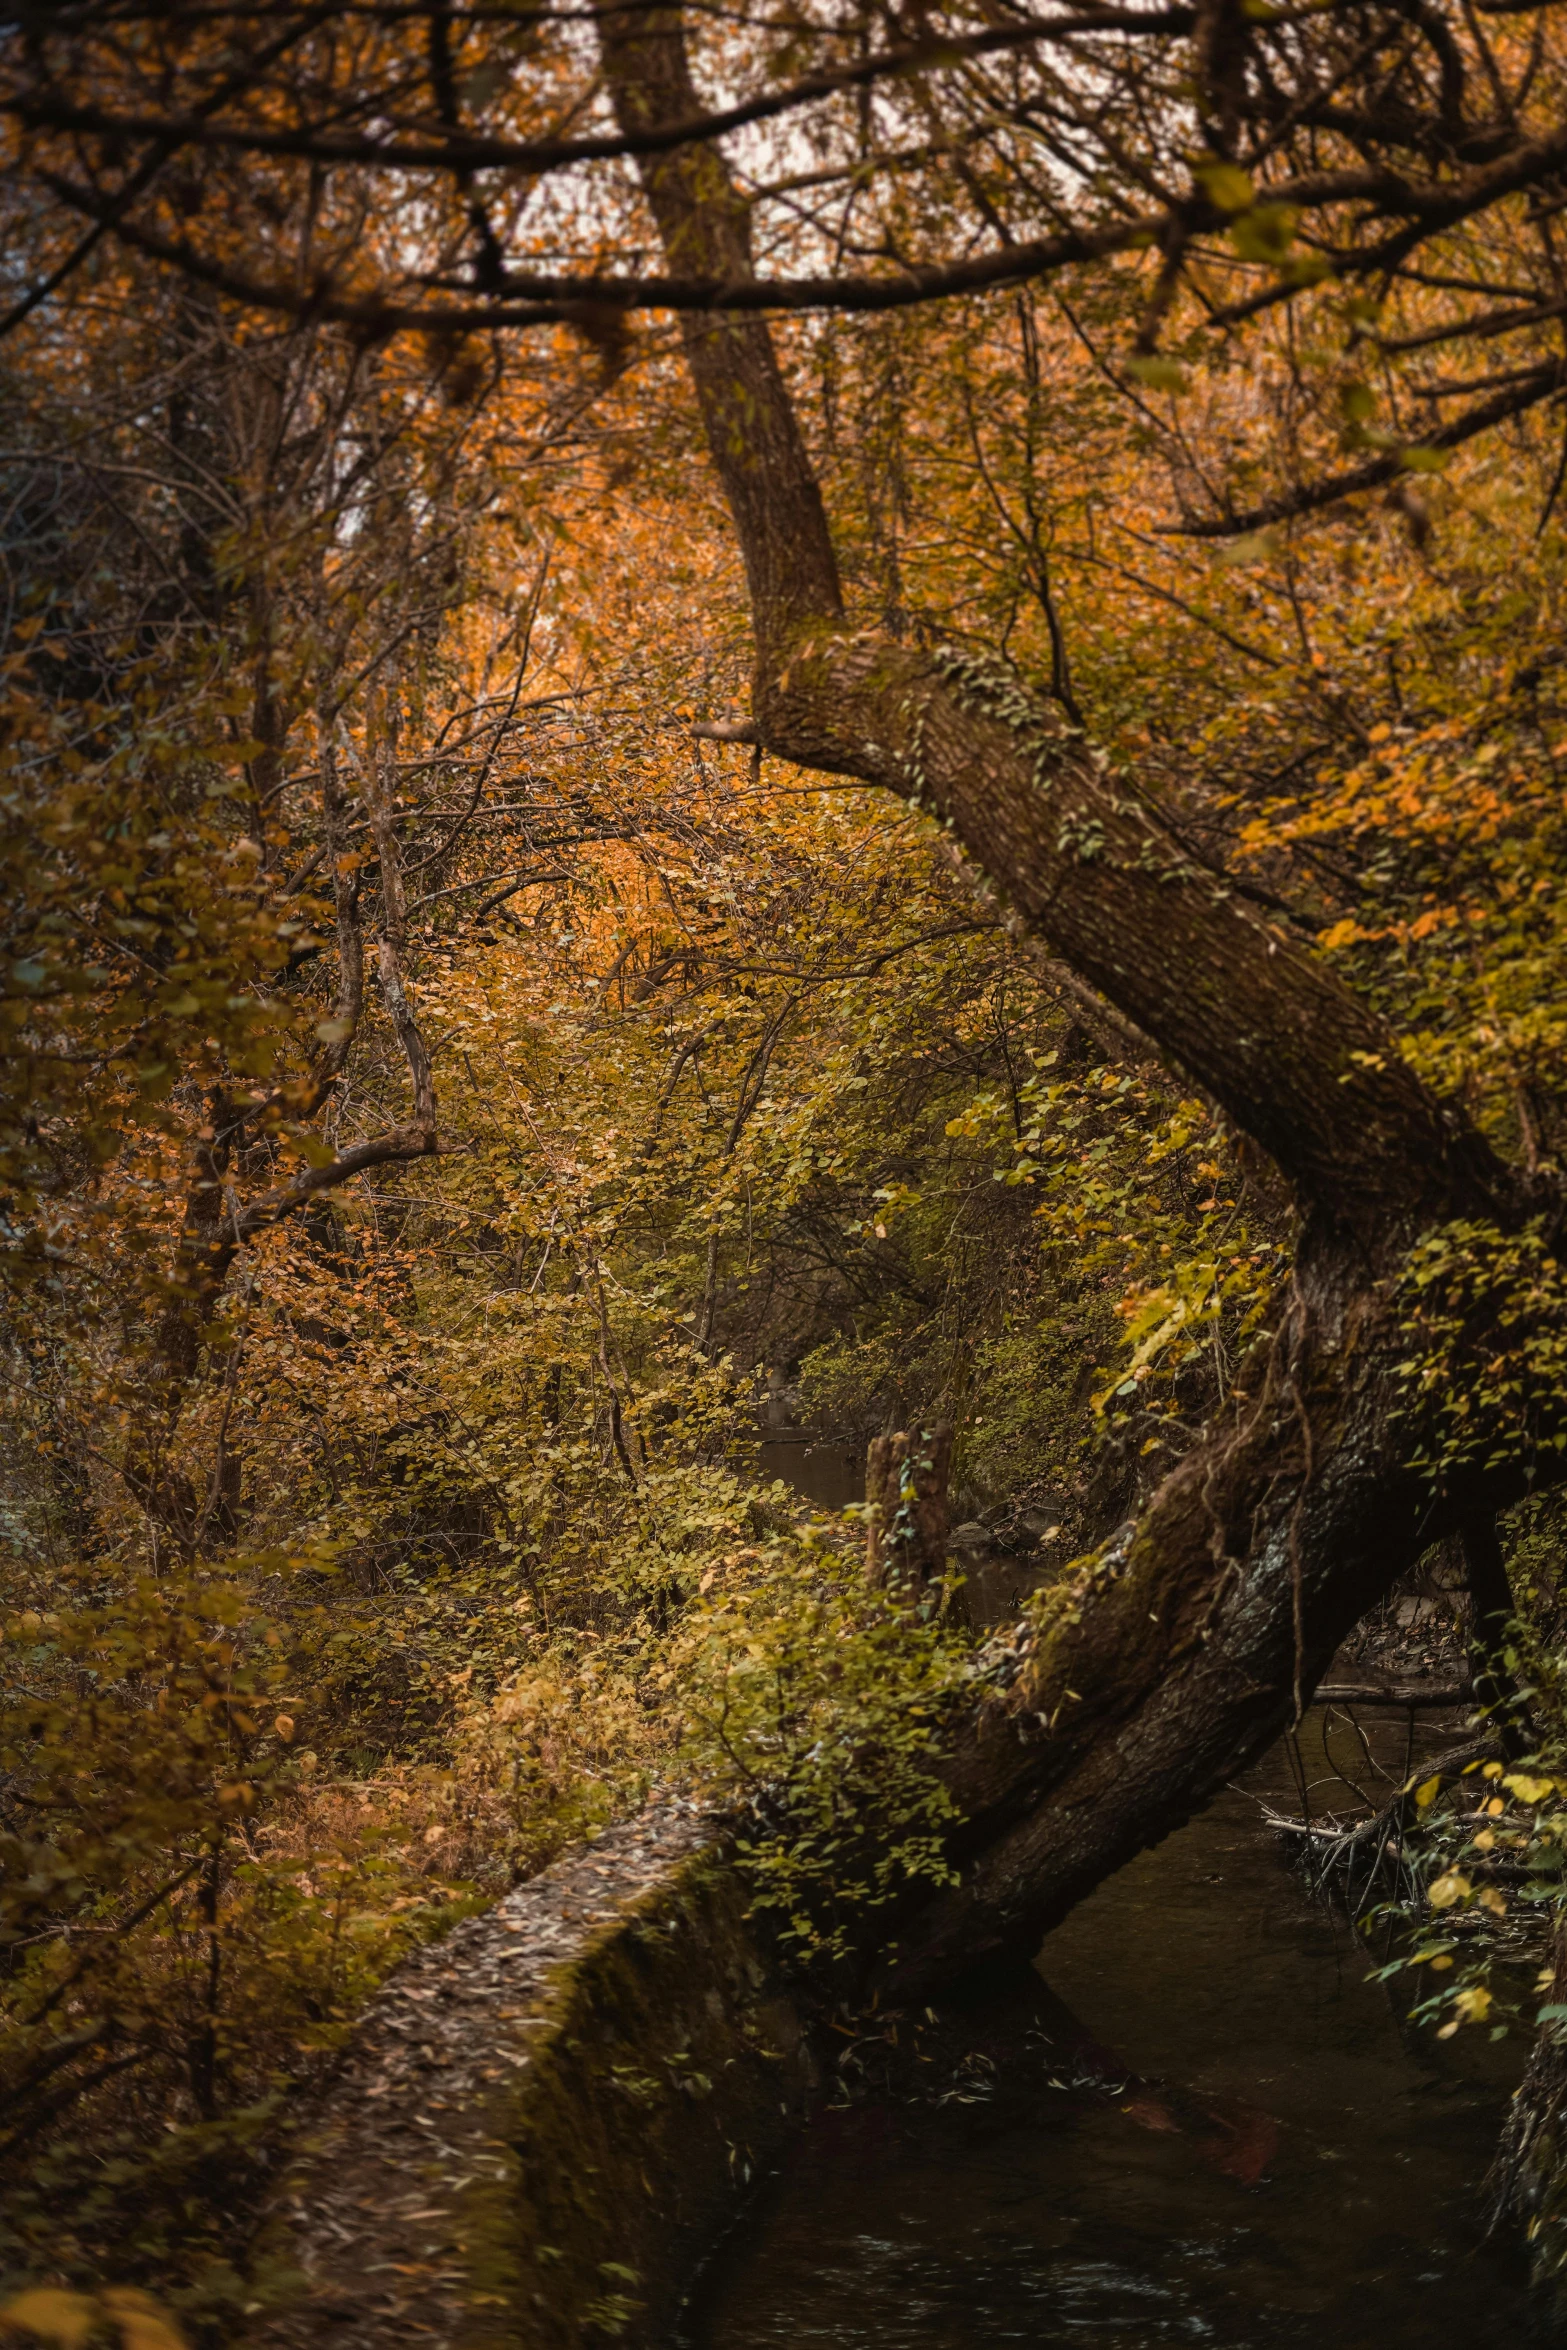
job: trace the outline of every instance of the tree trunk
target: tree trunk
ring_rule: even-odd
[[[178,1426],[237,1255],[259,1233],[308,1207],[319,1195],[374,1167],[411,1161],[439,1150],[436,1100],[429,1054],[405,988],[406,916],[401,864],[389,792],[372,756],[367,768],[365,796],[379,863],[383,910],[377,965],[382,997],[408,1066],[413,1095],[412,1118],[242,1207],[229,1194],[229,1171],[248,1134],[266,1134],[281,1117],[296,1125],[315,1115],[338,1083],[363,1012],[364,961],[358,870],[344,871],[347,807],[338,767],[337,713],[323,689],[317,712],[326,841],[333,860],[338,962],[336,996],[307,1077],[245,1102],[215,1089],[203,1138],[198,1140],[162,1313],[154,1327],[144,1391],[128,1437],[122,1471],[128,1489],[147,1515],[157,1537],[188,1563],[207,1536],[233,1534],[221,1511],[239,1495],[225,1492],[222,1480],[240,1466],[221,1446],[211,1504],[203,1504],[190,1477],[173,1462]]]
[[[767,327],[756,314],[683,315],[685,352],[746,563],[756,642],[752,740],[798,765],[875,782],[930,809],[1054,956],[1188,1073],[1285,1174],[1304,1217],[1292,1295],[1282,1325],[1216,1423],[1149,1502],[1135,1526],[1059,1589],[1039,1625],[995,1653],[987,1698],[951,1726],[937,1762],[963,1813],[952,1849],[962,1880],[891,1923],[897,1941],[878,1961],[886,1987],[917,1996],[987,1951],[1032,1945],[1041,1930],[1140,1848],[1178,1825],[1297,1716],[1342,1635],[1436,1536],[1514,1499],[1525,1478],[1508,1460],[1441,1496],[1413,1465],[1417,1434],[1400,1410],[1397,1273],[1421,1232],[1458,1217],[1510,1227],[1557,1201],[1504,1168],[1479,1132],[1422,1084],[1375,1013],[1187,856],[1135,788],[1006,667],[951,650],[914,651],[846,623],[827,518]],[[751,276],[748,212],[717,149],[691,143],[642,161],[642,182],[672,269],[738,284]],[[677,10],[650,8],[599,19],[605,79],[626,133],[691,119],[699,110]]]
[[[1471,1636],[1472,1675],[1476,1703],[1491,1715],[1506,1753],[1515,1760],[1530,1744],[1516,1685],[1506,1663],[1507,1637],[1515,1607],[1493,1511],[1483,1509],[1460,1529],[1460,1541],[1473,1609]]]
[[[1043,1933],[1120,1864],[1179,1825],[1292,1724],[1348,1630],[1431,1541],[1431,1488],[1408,1460],[1409,1429],[1398,1413],[1393,1367],[1403,1351],[1395,1315],[1343,1263],[1317,1260],[1314,1278],[1299,1285],[1276,1340],[1244,1369],[1223,1415],[1152,1496],[1137,1521],[1052,1592],[1043,1622],[1000,1648],[987,1701],[951,1729],[939,1767],[964,1816],[954,1849],[962,1877],[898,1925],[896,1952],[881,1965],[903,1995],[917,1996],[989,1949],[1034,1949]]]

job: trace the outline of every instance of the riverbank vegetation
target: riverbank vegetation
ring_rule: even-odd
[[[1289,1719],[1347,1627],[1430,1542],[1499,1524],[1529,1753],[1493,1837],[1526,1808],[1535,1913],[1554,1916],[1567,1764],[1559,1555],[1566,710],[1559,238],[1562,36],[1548,10],[1199,11],[1156,32],[1087,21],[1071,66],[1018,20],[692,21],[701,89],[768,101],[824,73],[809,131],[746,132],[722,186],[703,184],[664,18],[589,37],[577,16],[368,12],[362,47],[287,15],[289,55],[89,8],[62,33],[7,35],[11,315],[4,364],[4,1512],[4,2267],[15,2280],[142,2288],[216,2334],[273,2284],[246,2265],[250,2227],[290,2114],[397,1956],[661,1787],[696,1786],[790,1823],[758,1880],[796,1936],[846,1945],[838,1852],[856,1915],[930,1898],[929,1967],[1064,1902],[1207,1789],[1134,1731],[1256,1575],[1271,1613],[1224,1756]],[[1034,1595],[1000,1681],[961,1612],[890,1596],[866,1570],[864,1530],[762,1476],[760,1404],[854,1451],[885,1428],[952,1424],[954,1506]],[[1073,1867],[954,1868],[949,1826],[1021,1808],[952,1725],[1002,1685],[1045,1727],[1037,1805],[1093,1755],[1105,1847]],[[776,328],[713,308],[748,207]],[[1517,1903],[1453,1850],[1433,1872],[1450,1913]],[[1485,1980],[1460,1967],[1433,2017],[1487,2021]],[[919,266],[928,302],[861,298]]]

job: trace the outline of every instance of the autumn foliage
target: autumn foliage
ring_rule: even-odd
[[[762,1475],[763,1396],[851,1453],[888,1426],[953,1422],[955,1513],[1014,1543],[1022,1587],[1053,1588],[1184,1458],[1279,1323],[1299,1231],[1290,1188],[1207,1091],[1037,938],[928,812],[785,762],[751,738],[746,588],[679,355],[680,273],[624,293],[646,233],[623,143],[578,181],[464,157],[464,138],[540,143],[581,98],[581,28],[520,19],[503,37],[373,10],[247,84],[242,139],[193,141],[134,198],[135,141],[82,109],[218,108],[215,33],[154,58],[81,31],[67,73],[17,62],[12,230],[29,285],[6,350],[3,882],[4,1696],[0,1702],[6,2270],[64,2289],[159,2292],[215,2337],[254,2296],[247,2232],[288,2111],[399,1953],[661,1786],[698,1783],[756,1806],[760,1880],[803,1945],[842,1933],[820,1890],[842,1822],[887,1805],[893,1858],[855,1902],[941,1870],[947,1805],[920,1760],[975,1656],[955,1617],[896,1625],[862,1576],[860,1530]],[[1565,1115],[1563,475],[1553,161],[1522,167],[1559,115],[1560,36],[1543,10],[1489,17],[1496,152],[1453,135],[1430,171],[1516,170],[1494,199],[1430,223],[1403,273],[1325,125],[1313,198],[1286,138],[1246,165],[1240,97],[1219,95],[1179,237],[1160,211],[1031,273],[999,268],[940,309],[791,294],[826,234],[813,172],[838,192],[844,282],[901,253],[950,272],[975,218],[1067,238],[1024,147],[1046,101],[1001,62],[911,76],[809,141],[750,149],[787,378],[835,531],[849,630],[1004,661],[1205,876],[1377,1009],[1415,1073],[1530,1180],[1557,1176]],[[1456,1402],[1427,1462],[1436,1484],[1511,1404],[1433,1307],[1409,1376]],[[794,78],[844,62],[803,20],[793,37],[713,28],[705,68]],[[1519,1602],[1549,1654],[1560,1611],[1549,1505],[1518,1518]],[[344,138],[444,140],[378,204],[375,156],[316,154],[339,88],[362,97]],[[1132,79],[1094,129],[1125,174],[1188,84]]]

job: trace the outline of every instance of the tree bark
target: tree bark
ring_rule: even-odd
[[[1181,1823],[1292,1724],[1349,1628],[1429,1543],[1430,1488],[1410,1462],[1390,1369],[1401,1351],[1397,1323],[1381,1295],[1343,1277],[1343,1259],[1299,1287],[1278,1336],[1238,1385],[1224,1414],[1154,1494],[1134,1526],[1063,1581],[1039,1629],[1017,1635],[996,1657],[988,1699],[952,1727],[938,1766],[964,1817],[953,1847],[961,1878],[899,1924],[896,1949],[877,1963],[903,1994],[918,1996],[986,1950],[1035,1947],[1042,1934],[1119,1865]]]
[[[1509,2223],[1522,2231],[1528,2240],[1536,2281],[1554,2289],[1559,2311],[1567,2306],[1567,2037],[1559,2017],[1542,2029],[1510,2108],[1487,2184],[1492,2229]],[[1554,1976],[1547,2001],[1559,2009],[1567,2002],[1567,1920],[1558,1920],[1552,1947]]]
[[[1059,961],[1185,1071],[1278,1166],[1304,1214],[1293,1292],[1282,1325],[1216,1423],[1152,1498],[1133,1529],[1060,1587],[1043,1622],[994,1654],[987,1698],[951,1725],[937,1762],[963,1814],[952,1848],[962,1880],[898,1919],[876,1963],[885,1987],[918,1996],[989,1950],[1026,1946],[1115,1867],[1185,1819],[1296,1716],[1344,1633],[1437,1535],[1515,1498],[1525,1481],[1507,1462],[1439,1497],[1411,1463],[1416,1444],[1399,1410],[1397,1272],[1421,1231],[1460,1216],[1512,1227],[1552,1199],[1508,1170],[1464,1117],[1423,1086],[1377,1015],[1183,851],[1136,788],[1006,668],[951,651],[916,652],[846,622],[827,517],[766,324],[749,312],[681,321],[687,360],[746,563],[755,632],[753,740],[798,765],[877,783],[929,808]],[[671,267],[739,282],[751,274],[747,209],[717,149],[693,144],[643,158],[642,183]],[[649,7],[599,20],[605,79],[627,135],[688,119],[699,111],[678,10]]]
[[[1237,899],[1222,876],[1192,862],[1129,783],[1048,705],[1032,700],[1011,670],[949,652],[921,653],[847,626],[827,516],[767,325],[749,314],[682,320],[685,352],[746,565],[755,634],[754,722],[760,746],[801,766],[880,784],[930,809],[1063,963],[1164,1048],[1285,1171],[1303,1205],[1336,1229],[1371,1236],[1397,1214],[1490,1213],[1510,1182],[1481,1136],[1419,1084],[1382,1021],[1316,962]],[[746,207],[716,150],[695,146],[646,160],[641,178],[668,255],[736,282],[752,275]],[[698,105],[677,10],[618,11],[600,21],[605,76],[627,136],[690,117]]]

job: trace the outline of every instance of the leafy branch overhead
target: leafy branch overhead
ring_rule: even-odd
[[[1187,362],[1248,352],[1250,326],[1298,311],[1297,345],[1349,328],[1375,375],[1400,374],[1400,396],[1353,428],[1367,454],[1336,466],[1319,438],[1261,499],[1221,472],[1204,480],[1177,527],[1238,535],[1384,484],[1553,399],[1562,386],[1551,326],[1563,314],[1550,230],[1564,147],[1558,34],[1548,7],[1326,10],[1235,6],[1048,8],[1000,25],[961,6],[913,21],[884,6],[791,14],[788,25],[693,15],[693,76],[658,119],[617,117],[575,12],[441,6],[354,14],[330,6],[203,14],[199,34],[107,4],[27,21],[0,87],[17,172],[55,224],[40,273],[9,314],[20,325],[111,240],[257,311],[340,323],[373,340],[418,330],[443,338],[571,325],[623,366],[638,313],[875,315],[1110,269],[1131,299],[1117,364],[1155,400],[1184,386]],[[655,163],[721,149],[764,262],[680,247],[650,271],[627,180]],[[1480,344],[1484,357],[1468,376],[1432,377],[1428,360]]]

